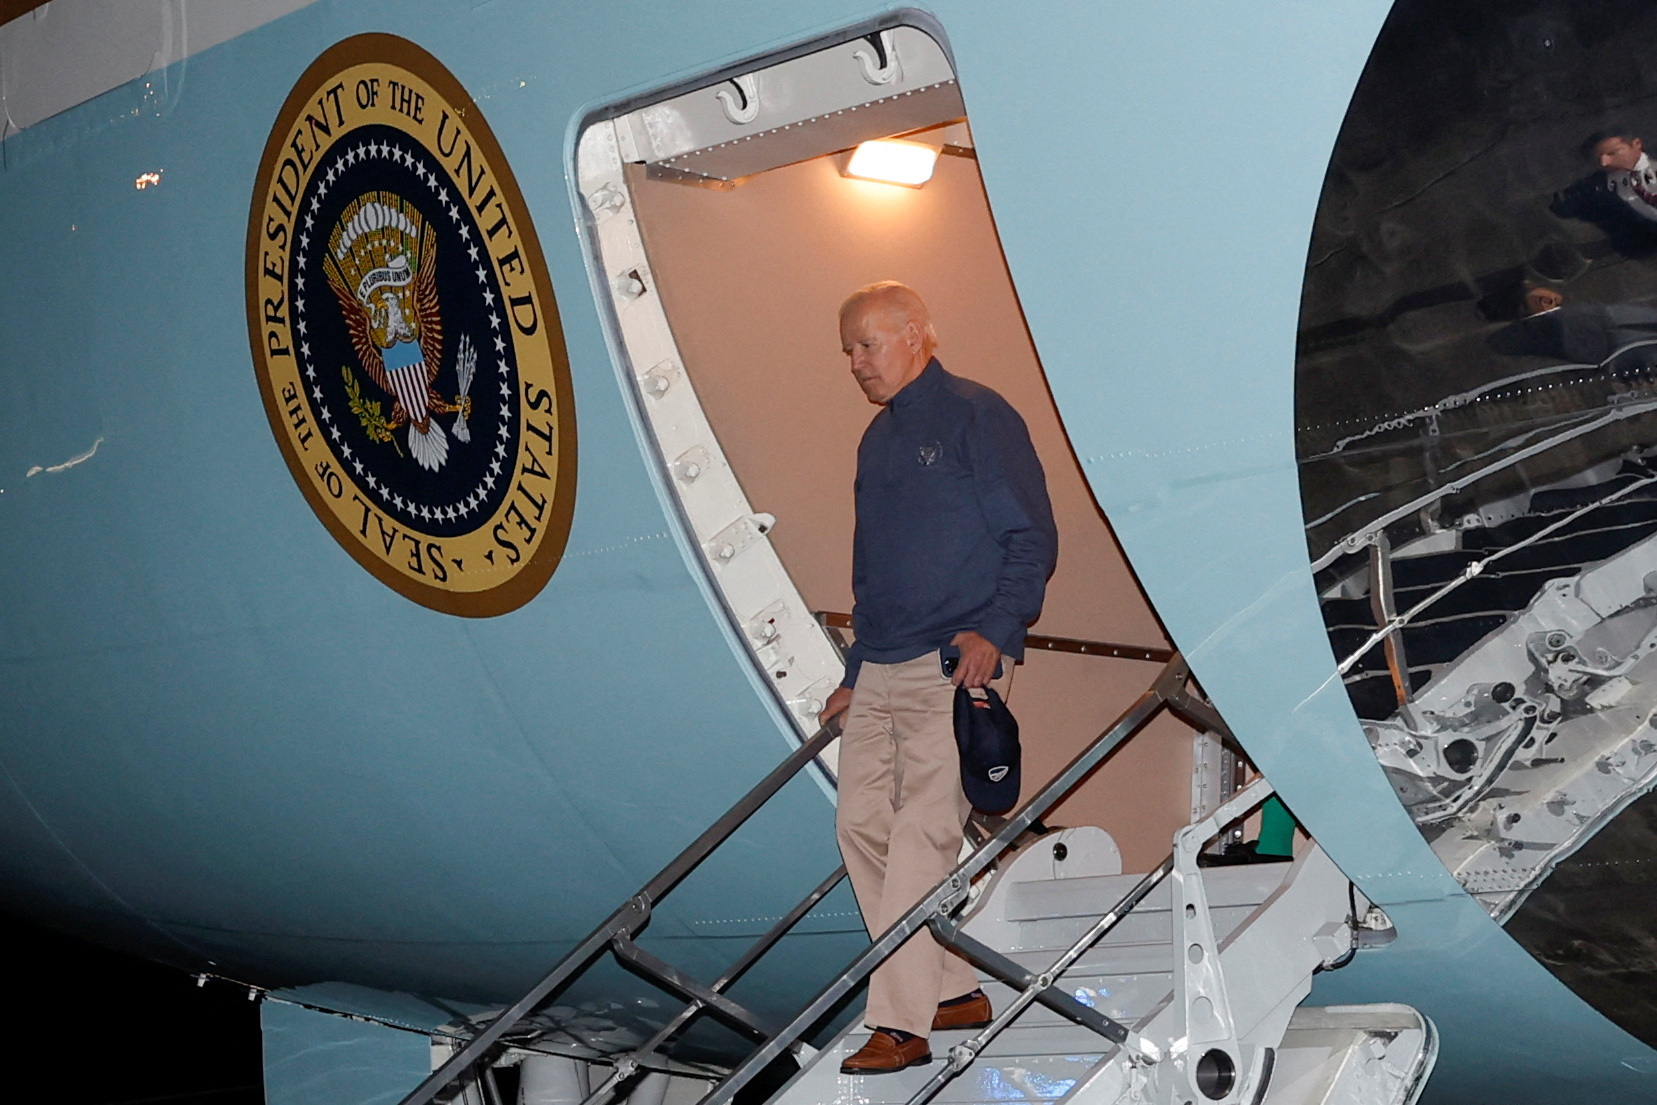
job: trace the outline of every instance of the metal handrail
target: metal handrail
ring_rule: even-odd
[[[763,1039],[758,1048],[713,1087],[698,1105],[727,1105],[742,1088],[784,1051],[799,1045],[800,1037],[919,929],[930,925],[971,959],[1024,990],[1031,982],[1018,967],[946,923],[967,897],[971,882],[1107,757],[1164,709],[1228,741],[1232,734],[1214,709],[1185,689],[1191,674],[1182,657],[1172,650],[1151,688],[990,836],[966,860],[878,938],[781,1030],[768,1034],[751,1013],[722,994],[845,877],[842,865],[738,958],[719,980],[707,987],[637,947],[631,938],[648,923],[655,903],[678,884],[841,733],[838,721],[832,721],[796,750],[573,949],[518,1001],[500,1013],[404,1099],[400,1105],[429,1105],[442,1090],[459,1079],[552,994],[609,949],[627,966],[688,998],[688,1004],[645,1044],[615,1061],[613,1073],[582,1105],[597,1105],[642,1068],[655,1053],[694,1017],[705,1010]],[[1127,1027],[1043,983],[1029,995],[1033,999],[1113,1041],[1150,1055],[1156,1049]],[[1112,925],[1131,910],[1165,871],[1159,868],[1113,908]]]
[[[624,959],[637,950],[630,938],[647,923],[656,902],[685,878],[803,768],[819,756],[840,733],[838,721],[831,721],[793,752],[561,960],[520,999],[501,1013],[402,1100],[401,1105],[427,1105],[445,1088],[461,1077],[547,998],[611,947]],[[652,963],[635,958],[632,965],[692,998],[679,1026],[703,1009],[724,1014],[726,1019],[763,1036],[751,1014],[718,994],[787,931],[779,922],[715,986],[703,988],[675,972],[663,977]],[[843,877],[844,868],[806,899],[812,906]],[[796,909],[783,919],[791,924],[803,917],[807,910]]]
[[[841,865],[743,953],[709,989],[721,993],[732,984],[837,885],[846,875],[845,866]],[[582,1105],[595,1105],[608,1100],[620,1085],[642,1069],[645,1062],[705,1008],[700,1001],[693,1000],[644,1044],[614,1061],[611,1075],[589,1093]]]
[[[1157,868],[1143,877],[1039,975],[1033,974],[1000,953],[963,933],[958,923],[936,916],[929,923],[939,939],[953,946],[970,961],[1019,991],[1012,1002],[976,1035],[950,1049],[947,1062],[907,1100],[906,1105],[925,1105],[946,1085],[974,1062],[986,1046],[1035,1000],[1052,1006],[1045,996],[1048,992],[1060,993],[1053,984],[1091,947],[1101,940],[1177,868],[1177,845]],[[1220,835],[1268,799],[1275,791],[1263,776],[1226,802],[1203,822],[1199,822],[1204,843]],[[1116,1024],[1117,1031],[1100,1033],[1149,1062],[1161,1061],[1160,1049],[1125,1026]],[[1095,1069],[1114,1057],[1108,1053],[1095,1063]]]
[[[972,879],[988,868],[1004,851],[1117,748],[1165,708],[1195,724],[1228,739],[1232,735],[1212,707],[1191,695],[1184,687],[1190,673],[1182,657],[1175,653],[1159,673],[1154,683],[1125,713],[1003,824],[997,831],[864,951],[779,1032],[770,1037],[702,1098],[697,1105],[728,1105],[739,1091],[797,1040],[911,936],[937,918],[948,918],[967,898]],[[1150,1053],[1156,1050],[1125,1026],[1049,986],[1041,986],[1033,999],[1108,1038]],[[1118,907],[1124,915],[1138,900],[1132,892]]]
[[[1421,614],[1455,590],[1483,573],[1490,565],[1537,543],[1590,513],[1657,482],[1657,476],[1647,476],[1633,481],[1595,501],[1572,511],[1514,544],[1502,547],[1484,557],[1465,566],[1462,571],[1404,612],[1399,613],[1380,607],[1374,608],[1380,626],[1360,646],[1337,665],[1337,672],[1343,676],[1379,642],[1388,642],[1389,650],[1394,635]],[[1372,589],[1384,578],[1390,588],[1390,552],[1388,548],[1372,558],[1372,577],[1376,582]],[[1407,708],[1409,691],[1400,689],[1400,708]],[[1385,532],[1377,534],[1377,542],[1383,536]],[[1407,680],[1399,686],[1407,688]]]
[[[1470,473],[1451,480],[1445,484],[1381,514],[1330,545],[1324,553],[1310,562],[1313,573],[1319,572],[1344,556],[1358,552],[1386,527],[1441,500],[1460,493],[1475,483],[1567,442],[1629,418],[1657,411],[1657,399],[1612,407],[1606,412],[1521,449]]]
[[[1584,419],[1560,433],[1448,483],[1367,522],[1331,544],[1323,554],[1311,562],[1314,573],[1322,570],[1344,555],[1356,553],[1393,522],[1410,515],[1450,495],[1459,493],[1484,476],[1503,470],[1566,441],[1631,416],[1657,409],[1653,403],[1633,404],[1629,410],[1618,409],[1629,401],[1626,394],[1609,396],[1605,402],[1612,412],[1595,418],[1593,409],[1584,408],[1562,417]],[[1481,385],[1466,392],[1452,394],[1427,407],[1417,409],[1374,424],[1368,429],[1346,439],[1325,453],[1303,458],[1301,463],[1331,458],[1342,452],[1346,443],[1403,427],[1420,418],[1434,421],[1441,415],[1483,400],[1483,394],[1545,375],[1573,371],[1604,371],[1623,354],[1637,348],[1657,346],[1657,339],[1643,339],[1620,347],[1597,364],[1566,364],[1535,369]],[[1344,513],[1371,496],[1364,496],[1348,501],[1306,527],[1307,531]],[[1523,435],[1499,444],[1496,449],[1523,439]]]

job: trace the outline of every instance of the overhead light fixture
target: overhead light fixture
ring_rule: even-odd
[[[864,141],[856,148],[845,170],[845,175],[856,178],[915,187],[919,187],[928,181],[932,175],[938,155],[937,148],[926,144],[895,139]]]

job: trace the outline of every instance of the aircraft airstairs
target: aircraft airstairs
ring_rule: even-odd
[[[1140,1102],[1345,1103],[1369,1105],[1412,1102],[1433,1059],[1432,1029],[1416,1011],[1402,1006],[1298,1009],[1316,970],[1352,955],[1358,935],[1349,919],[1348,883],[1321,850],[1312,845],[1294,862],[1198,868],[1198,850],[1224,823],[1219,816],[1183,831],[1174,862],[1146,876],[1115,874],[1116,849],[1101,830],[1085,828],[1051,833],[1020,853],[994,880],[961,928],[961,935],[979,942],[992,970],[980,974],[999,1017],[988,1030],[936,1033],[933,1064],[886,1076],[841,1076],[838,1065],[867,1039],[867,1030],[857,1023],[806,1062],[800,1075],[775,1099],[779,1105],[819,1105],[824,1102],[974,1105],[1012,1100],[1060,1100],[1082,1105]],[[1127,1030],[1121,1033],[1082,1025],[1036,1001],[1030,986],[1046,979],[1063,995]],[[1100,904],[1137,901],[1128,913],[1120,906],[1100,918]],[[1269,793],[1252,787],[1242,798],[1251,805]]]
[[[494,1105],[500,1101],[492,1065],[535,1054],[536,1009],[605,952],[686,1001],[683,1011],[643,1045],[592,1066],[590,1091],[545,1099],[596,1105],[661,1098],[667,1047],[692,1019],[706,1012],[758,1041],[746,1060],[688,1093],[667,1093],[669,1105],[727,1105],[778,1057],[791,1053],[801,1069],[772,1099],[777,1105],[974,1103],[1016,1100],[1113,1105],[1411,1105],[1437,1057],[1434,1029],[1417,1011],[1401,1005],[1300,1008],[1316,971],[1341,966],[1365,946],[1390,939],[1390,926],[1312,842],[1291,862],[1204,866],[1204,849],[1272,795],[1263,777],[1230,795],[1209,816],[1177,833],[1172,854],[1149,874],[1123,874],[1116,846],[1102,829],[1085,827],[1032,835],[1043,814],[1156,714],[1166,709],[1211,734],[1230,736],[1216,712],[1187,688],[1189,670],[1175,654],[1152,686],[1121,718],[963,860],[957,869],[856,959],[785,1026],[769,1026],[723,993],[844,877],[837,870],[710,985],[642,951],[633,941],[656,903],[837,735],[826,728],[802,746],[511,1007],[447,1051],[448,1058],[402,1105],[447,1101]],[[894,949],[925,926],[975,965],[994,1003],[996,1019],[983,1030],[936,1033],[931,1064],[877,1077],[840,1075],[839,1065],[868,1035],[855,1023],[819,1051],[802,1039]]]

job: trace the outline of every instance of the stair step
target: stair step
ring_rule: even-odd
[[[1055,955],[1079,939],[1097,919],[1098,914],[1019,922],[1016,937],[996,941],[1004,947],[1031,952],[1051,951]],[[1095,944],[1097,948],[1133,948],[1168,943],[1172,926],[1168,910],[1141,915],[1136,911],[1120,922]],[[1255,903],[1245,906],[1210,910],[1217,935],[1222,940],[1242,925],[1260,904]],[[970,925],[966,931],[977,936]]]
[[[1130,1025],[1141,1019],[1173,991],[1172,964],[1166,963],[1161,971],[1150,971],[1139,974],[1066,974],[1057,988],[1104,1015]],[[1037,1002],[1023,1013],[1014,1027],[1059,1025],[1068,1026],[1075,1023]],[[998,1011],[1013,1001],[1013,990],[987,981],[983,986]]]
[[[1378,1004],[1363,1006],[1305,1007],[1295,1010],[1276,1056],[1275,1071],[1262,1105],[1322,1105],[1329,1102],[1407,1102],[1430,1073],[1437,1056],[1436,1036],[1428,1021],[1408,1006]]]
[[[946,1085],[932,1101],[952,1105],[986,1105],[1014,1100],[1054,1100],[1062,1096],[1104,1053],[1100,1036],[1081,1028],[1028,1030],[1015,1025],[1001,1035],[969,1070]],[[879,1075],[839,1075],[839,1064],[863,1045],[869,1033],[858,1031],[839,1038],[782,1094],[785,1100],[803,1102],[856,1102],[863,1105],[906,1102],[943,1064],[949,1047],[970,1037],[968,1032],[939,1032],[932,1037],[933,1063]]]
[[[1097,947],[1083,954],[1065,974],[1065,978],[1076,980],[1086,977],[1134,976],[1147,973],[1168,973],[1172,968],[1174,951],[1168,941],[1154,944]],[[1028,950],[1013,950],[1002,953],[1035,974],[1045,970],[1057,959],[1060,948]]]
[[[1069,917],[1098,917],[1100,910],[1116,903],[1144,877],[1140,874],[1017,881],[998,891],[1005,897],[1000,919],[1011,922],[1040,921]],[[1204,882],[1211,910],[1257,906],[1281,885],[1290,864],[1262,863],[1204,868]],[[1171,892],[1166,879],[1149,893],[1130,916],[1164,915],[1170,910]]]
[[[1396,1005],[1299,1008],[1292,1018],[1278,1051],[1263,1105],[1322,1105],[1335,1101],[1390,1102],[1409,1099],[1410,1090],[1429,1075],[1437,1051],[1430,1029],[1414,1010]],[[933,1101],[955,1105],[989,1105],[1011,1101],[1058,1101],[1103,1055],[1092,1032],[1075,1028],[1067,1032],[1021,1033],[1016,1037],[1026,1044],[1024,1052],[998,1049],[994,1043],[966,1073],[946,1085]],[[863,1044],[868,1034],[859,1030],[837,1042],[784,1093],[790,1101],[855,1102],[859,1105],[897,1105],[908,1100],[941,1066],[948,1047],[969,1037],[965,1032],[937,1033],[933,1039],[934,1062],[892,1074],[848,1076],[838,1074],[839,1063]],[[1017,1025],[1006,1034],[1020,1033]]]
[[[1026,967],[1045,969],[1054,959],[1088,931],[1105,911],[1115,906],[1143,877],[1132,874],[1051,879],[1001,880],[992,886],[982,905],[965,921],[966,933],[1005,952]],[[1135,974],[1150,971],[1168,971],[1171,958],[1171,893],[1166,879],[1092,947],[1079,967],[1097,973]],[[1204,880],[1216,937],[1222,941],[1241,928],[1281,885],[1290,868],[1288,862],[1205,869]],[[1017,876],[1016,867],[1006,875]]]
[[[1315,847],[1295,863],[1205,869],[1200,872],[1225,969],[1228,1005],[1235,1011],[1250,1079],[1265,1069],[1267,1047],[1283,1052],[1281,1086],[1268,1086],[1263,1105],[1331,1105],[1326,1089],[1340,1086],[1343,1105],[1360,1101],[1362,1087],[1391,1077],[1389,1070],[1424,1072],[1432,1033],[1412,1010],[1295,1011],[1293,1007],[1307,992],[1327,935],[1347,915],[1349,883]],[[1108,1105],[1123,1091],[1126,1073],[1116,1044],[1044,1006],[1032,1004],[932,1099],[942,1105],[989,1105],[1012,1101]],[[1173,943],[1172,892],[1165,881],[1104,940],[1081,955],[1054,986],[1167,1049],[1181,1030],[1184,1013],[1172,1002],[1180,958]],[[968,933],[1034,973],[1046,971],[1061,952],[1139,881],[1139,875],[1105,875],[1018,879],[1044,870],[1040,852],[1022,854],[988,886],[964,926]],[[839,1065],[867,1041],[869,1031],[855,1024],[814,1057],[777,1098],[779,1105],[902,1105],[944,1068],[949,1049],[979,1034],[968,1030],[935,1033],[931,1064],[881,1075],[840,1075]],[[983,986],[997,1012],[1008,1010],[1016,991],[985,979]],[[1389,1083],[1382,1094],[1361,1099],[1369,1105],[1395,1105],[1408,1095]],[[1071,857],[1104,855],[1072,837]],[[1154,1071],[1175,1072],[1180,1068],[1154,1065]]]

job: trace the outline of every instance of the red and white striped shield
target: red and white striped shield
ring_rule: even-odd
[[[429,418],[428,403],[427,370],[419,343],[412,341],[401,341],[383,351],[383,362],[391,389],[401,403],[412,424],[423,426]]]
[[[388,369],[387,375],[393,391],[408,414],[410,422],[417,425],[423,425],[429,416],[426,366],[423,359],[408,366],[395,369]]]

